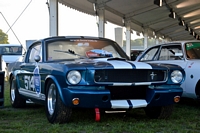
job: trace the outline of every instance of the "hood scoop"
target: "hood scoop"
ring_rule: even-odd
[[[115,60],[126,61],[126,59],[124,58],[108,58],[107,61]]]

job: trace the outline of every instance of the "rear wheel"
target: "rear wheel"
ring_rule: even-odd
[[[20,96],[19,92],[17,88],[16,81],[14,78],[15,77],[12,77],[10,83],[10,98],[12,107],[17,108],[25,107],[26,103],[26,100],[20,97]]]
[[[50,123],[63,123],[68,122],[70,118],[72,113],[72,109],[65,106],[62,101],[59,94],[56,84],[51,80],[47,83],[46,93],[45,108],[47,118]]]
[[[170,117],[173,111],[174,104],[173,106],[173,104],[171,105],[164,106],[152,107],[148,107],[144,109],[147,116],[153,119],[165,119]]]

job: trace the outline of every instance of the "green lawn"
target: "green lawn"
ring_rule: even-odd
[[[170,118],[165,120],[161,119],[151,119],[147,118],[147,117],[142,109],[135,109],[130,111],[126,113],[111,114],[107,114],[101,113],[101,122],[95,122],[94,110],[87,109],[73,110],[73,111],[70,123],[60,124],[50,124],[46,119],[44,107],[40,105],[29,105],[25,108],[19,109],[15,109],[11,107],[9,100],[9,86],[7,82],[5,82],[5,104],[4,108],[0,109],[0,133],[200,133],[200,105],[197,101],[191,100],[182,99],[180,103],[176,104],[174,110],[173,114]]]

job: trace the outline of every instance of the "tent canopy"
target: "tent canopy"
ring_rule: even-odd
[[[157,36],[158,37],[162,37],[167,38],[173,41],[178,40],[189,40],[200,39],[200,0],[58,0],[58,2],[76,10],[92,15],[98,15],[99,9],[104,9],[105,13],[105,20],[120,26],[126,26],[127,21],[130,25],[132,30],[143,33],[145,29],[148,33],[148,36],[153,37]],[[158,6],[160,1],[162,6]]]

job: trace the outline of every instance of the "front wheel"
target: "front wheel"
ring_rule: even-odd
[[[56,84],[51,80],[47,83],[46,92],[45,109],[46,114],[47,118],[50,123],[63,123],[68,122],[70,118],[72,113],[72,109],[65,106],[62,101],[59,94]]]
[[[147,107],[144,109],[147,116],[153,119],[165,119],[170,117],[173,111],[174,106],[173,104],[171,105],[164,106],[152,107]]]
[[[16,81],[14,78],[15,77],[12,77],[10,83],[10,99],[12,107],[17,108],[25,107],[26,103],[26,100],[20,97],[20,96],[19,92],[17,88]]]

